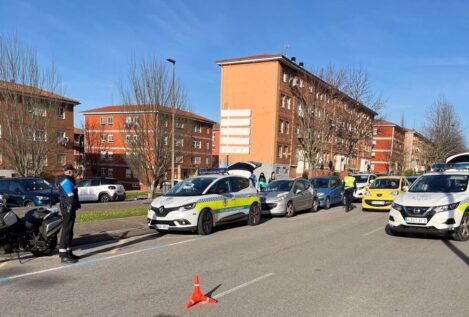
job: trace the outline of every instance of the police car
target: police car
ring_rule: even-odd
[[[389,216],[389,230],[391,234],[396,234],[408,232],[417,233],[432,233],[440,235],[451,235],[455,240],[462,241],[469,240],[469,191],[468,187],[469,177],[469,170],[453,168],[444,171],[427,173],[418,178],[412,185],[408,191],[398,196],[392,205]]]
[[[163,196],[157,198],[152,202],[147,214],[149,228],[159,231],[194,231],[202,235],[210,234],[215,226],[228,223],[246,221],[248,225],[255,225],[259,224],[261,216],[260,199],[257,191],[252,181],[248,178],[257,165],[249,162],[244,163],[237,163],[231,166],[225,171],[220,171],[216,174],[207,173],[203,175],[183,180]]]

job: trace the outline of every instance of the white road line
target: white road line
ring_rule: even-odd
[[[363,234],[363,236],[367,236],[379,231],[384,229],[384,227],[380,227],[376,229],[367,233]]]
[[[234,292],[245,287],[260,281],[264,279],[274,275],[274,273],[269,273],[265,275],[264,275],[245,283],[228,290],[221,293],[217,294],[213,296],[214,299],[218,299],[224,296]]]
[[[153,250],[161,249],[169,247],[187,243],[205,238],[197,238],[195,239],[187,240],[173,243],[146,248],[125,253],[104,257],[87,260],[70,265],[66,265],[47,269],[38,271],[21,274],[9,276],[0,277],[0,283],[22,278],[41,274],[61,270],[68,269],[76,267],[85,266],[93,263],[116,258],[140,253]]]

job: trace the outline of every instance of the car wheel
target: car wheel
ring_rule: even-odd
[[[402,236],[402,234],[393,229],[389,224],[385,227],[385,232],[392,236]]]
[[[200,235],[208,235],[212,232],[213,228],[213,216],[210,210],[206,209],[204,209],[200,214],[199,216],[197,228],[197,233]]]
[[[466,211],[463,215],[460,225],[457,230],[453,233],[453,239],[459,241],[465,241],[469,240],[469,211]]]
[[[260,222],[261,216],[261,212],[260,208],[258,204],[254,203],[255,204],[251,205],[248,216],[248,225],[254,226],[252,225],[258,225]]]
[[[104,203],[110,202],[111,201],[111,197],[107,194],[101,194],[99,197],[99,202]]]
[[[330,209],[331,205],[331,201],[330,197],[327,197],[325,203],[325,209]]]
[[[286,212],[286,216],[289,217],[293,217],[295,214],[295,209],[293,204],[292,201],[290,201],[287,203]]]
[[[39,249],[31,250],[31,253],[36,257],[44,256],[48,256],[52,254],[56,248],[58,240],[57,235],[56,235],[54,236],[53,236],[47,240],[41,242],[44,242],[44,247],[43,247]]]
[[[316,197],[315,199],[314,197],[312,205],[311,212],[317,212],[319,209],[319,201]]]
[[[35,206],[34,202],[30,201],[26,201],[24,205],[26,207],[31,208],[35,207]]]

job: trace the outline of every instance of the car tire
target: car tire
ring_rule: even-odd
[[[469,211],[466,211],[463,215],[460,225],[457,229],[453,234],[453,239],[457,241],[465,241],[469,240]]]
[[[316,197],[315,199],[314,197],[312,205],[311,212],[315,213],[316,212],[319,210],[319,201]]]
[[[212,212],[208,209],[204,209],[200,214],[198,219],[197,232],[200,235],[208,235],[212,233],[213,229],[213,217]]]
[[[328,197],[326,197],[325,205],[325,209],[330,209],[331,207],[331,199],[328,195]]]
[[[248,216],[248,222],[247,220],[248,225],[252,226],[257,225],[260,223],[261,215],[261,211],[259,205],[256,203],[255,203],[251,205]]]
[[[110,195],[109,195],[105,193],[103,195],[102,193],[99,197],[99,202],[102,203],[107,203],[111,201],[111,199]]]
[[[35,205],[34,202],[30,201],[25,201],[24,206],[28,208],[32,208],[36,206]]]
[[[398,232],[395,230],[388,224],[387,226],[386,224],[385,231],[386,233],[392,236],[402,236],[403,234]]]
[[[286,215],[284,216],[288,217],[292,217],[295,216],[295,209],[293,204],[292,201],[289,201],[287,204],[286,211]]]

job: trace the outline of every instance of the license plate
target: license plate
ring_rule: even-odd
[[[373,204],[378,205],[385,205],[385,202],[383,201],[373,201]]]
[[[406,217],[405,219],[407,223],[423,224],[427,224],[427,218],[420,218],[410,217]]]
[[[157,229],[163,230],[167,230],[169,229],[169,225],[163,224],[158,224],[156,225]]]
[[[261,214],[268,215],[270,214],[270,211],[268,210],[263,210],[262,209]]]

